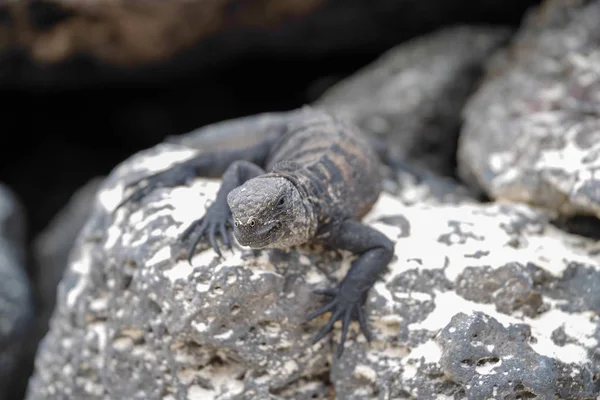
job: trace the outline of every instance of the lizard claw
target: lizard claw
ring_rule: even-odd
[[[342,320],[342,326],[341,339],[338,345],[337,354],[338,358],[342,356],[350,322],[353,320],[358,320],[361,330],[368,342],[372,341],[372,335],[368,327],[366,317],[363,308],[363,304],[366,297],[364,295],[357,299],[352,299],[347,296],[342,296],[340,288],[331,288],[327,289],[320,289],[312,291],[317,294],[321,294],[333,297],[331,301],[321,308],[312,313],[307,316],[306,321],[309,321],[331,311],[331,315],[328,321],[315,336],[312,341],[312,345],[321,340],[331,329],[337,320]]]
[[[228,223],[231,218],[228,214],[230,214],[229,210],[225,211],[215,208],[213,203],[207,210],[203,217],[193,222],[182,234],[180,240],[185,241],[193,234],[194,238],[189,248],[187,260],[190,264],[196,248],[206,233],[208,233],[208,240],[211,246],[220,258],[223,257],[216,239],[217,234],[219,234],[225,247],[232,249],[232,240],[230,231],[226,228]]]
[[[127,196],[118,204],[113,212],[115,212],[127,203],[138,202],[156,189],[162,187],[173,187],[180,186],[185,184],[194,177],[194,170],[188,165],[181,163],[182,164],[177,164],[168,169],[149,176],[146,176],[126,184],[123,191],[127,191],[133,188],[137,188],[128,196]]]

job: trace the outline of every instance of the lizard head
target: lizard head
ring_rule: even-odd
[[[256,248],[283,248],[303,243],[308,240],[313,230],[314,219],[311,207],[291,181],[283,177],[261,176],[247,181],[242,185],[229,192],[227,199],[234,221],[234,234],[237,240],[241,245]]]

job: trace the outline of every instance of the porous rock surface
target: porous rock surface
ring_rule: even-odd
[[[480,189],[494,199],[507,199],[546,207],[564,215],[581,214],[600,216],[600,176],[597,172],[600,164],[600,1],[546,0],[543,6],[531,13],[509,47],[495,56],[488,69],[488,73],[480,88],[470,100],[464,112],[465,123],[461,133],[458,152],[459,175],[472,186]]]
[[[327,318],[303,324],[304,317],[324,300],[310,291],[340,281],[353,259],[350,254],[306,246],[288,251],[236,249],[220,261],[212,249],[202,246],[189,265],[175,240],[193,220],[201,216],[218,189],[219,180],[196,179],[184,187],[155,190],[137,207],[126,207],[111,215],[114,208],[123,197],[123,184],[193,155],[193,150],[178,144],[165,144],[132,157],[111,174],[100,189],[92,216],[79,237],[61,286],[49,333],[41,344],[27,399],[85,398],[90,399],[339,399],[532,398],[592,399],[600,392],[598,346],[600,341],[598,243],[563,232],[548,223],[550,214],[526,205],[506,203],[445,202],[432,198],[409,206],[385,192],[364,221],[388,235],[395,243],[395,255],[385,276],[370,292],[366,306],[375,340],[369,345],[353,323],[342,359],[333,358],[339,327],[326,339],[311,347],[310,340]]]
[[[394,158],[402,158],[443,175],[452,175],[454,171],[457,138],[461,121],[460,111],[481,77],[484,61],[508,39],[510,31],[505,28],[458,26],[437,31],[402,44],[388,51],[378,59],[326,91],[314,105],[334,112],[339,115],[350,119],[371,135],[384,141]]]
[[[14,375],[18,373],[19,364],[28,350],[27,333],[32,326],[33,310],[30,283],[25,268],[25,218],[24,209],[14,194],[7,186],[0,184],[0,398],[5,398],[6,394],[15,380],[20,379]]]

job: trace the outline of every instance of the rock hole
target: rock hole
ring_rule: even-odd
[[[148,299],[148,305],[151,312],[155,314],[159,314],[162,313],[162,307],[152,299]]]
[[[217,367],[223,366],[225,365],[225,361],[220,357],[216,355],[212,357],[207,364],[207,365],[211,365]]]
[[[125,275],[122,280],[121,282],[121,286],[122,290],[128,290],[131,285],[132,281],[133,281],[133,277],[129,275]]]
[[[467,359],[463,359],[461,362],[461,366],[465,367],[469,367],[473,364],[471,360]]]
[[[499,358],[495,356],[491,356],[493,357],[485,357],[481,358],[478,360],[476,365],[479,367],[483,366],[487,364],[495,364],[499,362]]]
[[[515,394],[515,398],[519,400],[524,399],[530,399],[537,398],[537,395],[525,387],[526,386],[521,383],[519,383],[515,385],[514,390]]]
[[[476,367],[476,369],[479,374],[486,375],[490,373],[493,369],[497,367],[497,365],[500,361],[499,357],[494,356],[491,356],[487,357],[483,357],[477,360]]]
[[[516,395],[516,399],[520,400],[523,399],[532,399],[537,398],[537,395],[530,391],[525,391]]]
[[[249,333],[253,333],[256,329],[256,327],[254,326],[250,326],[248,330]]]

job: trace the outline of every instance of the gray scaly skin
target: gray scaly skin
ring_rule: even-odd
[[[220,150],[200,154],[159,173],[130,184],[128,187],[137,186],[144,181],[145,185],[138,188],[117,207],[131,201],[137,201],[157,187],[172,187],[180,185],[196,177],[222,177],[222,183],[215,200],[202,218],[194,222],[183,234],[181,240],[194,237],[189,252],[190,261],[196,246],[206,233],[217,254],[221,255],[216,239],[218,234],[225,246],[231,248],[230,226],[239,244],[254,248],[284,248],[310,242],[350,251],[359,255],[338,287],[314,291],[332,298],[325,306],[308,316],[307,321],[331,311],[330,319],[314,338],[313,344],[322,339],[331,329],[335,321],[342,319],[342,334],[337,354],[342,355],[349,325],[352,320],[358,320],[362,332],[370,342],[371,337],[363,307],[368,292],[393,258],[393,242],[380,232],[360,222],[361,218],[371,209],[381,191],[379,160],[376,153],[354,125],[312,108],[305,108],[303,118],[281,125],[256,144],[237,150]]]

